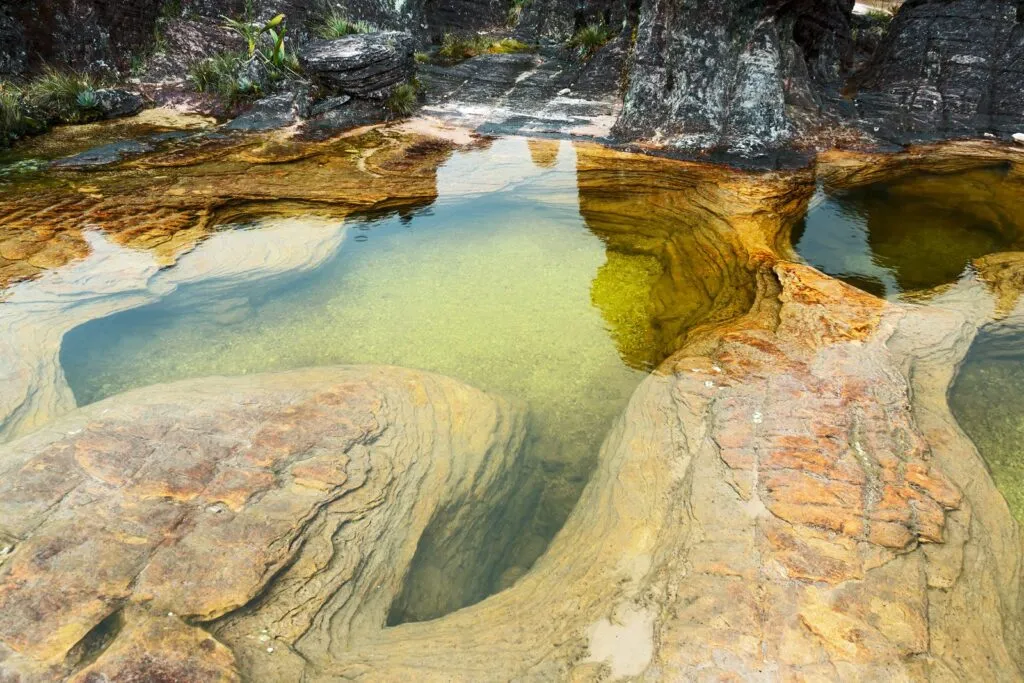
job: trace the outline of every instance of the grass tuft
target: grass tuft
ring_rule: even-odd
[[[28,84],[24,94],[27,103],[39,109],[52,119],[63,122],[76,122],[83,119],[84,113],[79,105],[79,98],[83,93],[95,90],[96,84],[90,76],[61,70],[50,67],[45,70],[43,74]]]
[[[526,44],[514,39],[506,38],[496,41],[486,36],[463,36],[447,32],[443,37],[441,46],[437,53],[437,61],[446,64],[451,64],[486,53],[495,54],[505,54],[529,51],[533,48]]]
[[[611,31],[604,23],[593,23],[579,29],[568,42],[568,47],[577,51],[580,57],[585,59],[590,57],[607,42],[611,39],[612,35]]]
[[[249,60],[245,52],[224,52],[195,63],[190,67],[188,76],[197,91],[215,94],[232,103],[259,94],[259,84],[254,82],[248,71]]]
[[[392,115],[398,117],[406,117],[411,115],[417,108],[419,97],[419,91],[415,83],[404,83],[395,89],[386,101],[385,106]]]
[[[320,37],[326,39],[333,39],[355,34],[372,33],[378,30],[374,25],[362,20],[353,21],[336,9],[330,8],[321,18],[315,29],[316,34]]]

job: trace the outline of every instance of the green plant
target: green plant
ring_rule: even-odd
[[[43,74],[28,84],[25,93],[25,98],[30,105],[36,107],[50,119],[66,122],[80,121],[84,116],[83,108],[79,103],[79,98],[83,93],[95,90],[96,82],[88,75],[62,71],[51,67],[46,69]]]
[[[532,0],[512,0],[512,4],[509,8],[507,17],[509,25],[515,26],[519,21],[525,8],[529,6],[532,2]]]
[[[414,58],[417,63],[426,63],[430,61],[430,54],[426,52],[417,52],[414,54]]]
[[[85,111],[93,110],[97,108],[99,104],[99,100],[95,90],[89,89],[80,92],[76,99],[76,105],[80,110]]]
[[[486,50],[490,43],[487,39],[479,36],[468,37],[452,33],[447,33],[443,35],[441,46],[437,54],[440,60],[446,62],[458,62],[476,56]]]
[[[4,145],[11,138],[15,137],[28,127],[28,122],[24,107],[22,90],[12,84],[0,81],[0,145]]]
[[[251,21],[248,14],[245,19],[238,20],[223,16],[224,26],[238,35],[246,41],[248,57],[252,60],[257,54],[257,49],[263,36],[267,36],[270,40],[270,46],[261,50],[259,54],[268,62],[277,66],[283,66],[287,58],[285,44],[285,38],[286,28],[283,24],[285,14],[279,14],[261,26]]]
[[[495,41],[485,36],[474,36],[470,37],[447,33],[443,37],[441,46],[437,53],[437,60],[443,63],[453,63],[485,53],[500,54],[528,51],[533,48],[515,39],[507,38]]]
[[[507,38],[491,43],[488,47],[486,51],[493,54],[506,54],[530,51],[532,48],[528,45],[512,38]]]
[[[591,56],[610,39],[612,35],[610,30],[604,23],[593,23],[579,29],[568,42],[568,47],[576,50],[581,58],[588,58]]]
[[[235,52],[219,53],[194,64],[190,67],[188,76],[197,91],[216,94],[232,102],[245,96],[258,94],[259,86],[246,72],[250,61],[244,53]]]
[[[337,9],[332,7],[325,11],[315,29],[316,34],[322,38],[333,39],[355,34],[370,33],[377,31],[375,26],[365,21],[353,21]]]
[[[384,105],[393,116],[404,117],[411,115],[415,110],[418,103],[419,93],[419,89],[415,83],[409,82],[398,86],[391,94]]]

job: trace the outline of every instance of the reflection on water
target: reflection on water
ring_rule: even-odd
[[[1024,336],[1017,334],[995,335],[982,332],[972,346],[950,391],[950,406],[958,422],[975,444],[991,470],[995,483],[1006,499],[1014,516],[1024,523]]]
[[[523,140],[501,140],[488,149],[457,155],[438,172],[439,202],[415,215],[366,218],[349,222],[349,232],[337,255],[324,266],[282,284],[226,291],[219,287],[213,301],[200,289],[181,288],[158,303],[85,324],[65,336],[61,358],[66,377],[80,405],[135,387],[187,377],[243,374],[340,363],[390,364],[435,371],[525,403],[532,414],[527,464],[538,487],[527,532],[516,538],[505,576],[494,577],[496,589],[517,577],[542,551],[569,513],[588,477],[603,438],[644,374],[623,362],[601,313],[591,301],[591,282],[606,262],[605,245],[586,228],[578,210],[574,152],[568,144],[532,157]],[[297,229],[317,230],[316,220],[305,226],[292,219]],[[397,620],[436,616],[410,613]],[[642,298],[631,305],[643,309]]]
[[[889,182],[834,192],[820,189],[802,226],[793,231],[796,251],[814,267],[876,295],[892,298],[907,292],[928,289],[957,280],[973,259],[989,253],[1021,248],[1018,223],[1024,218],[1024,197],[1019,179],[1009,177],[1005,169],[983,169],[943,175],[917,173]]]

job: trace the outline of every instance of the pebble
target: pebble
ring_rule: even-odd
[[[1018,144],[1024,145],[1024,133],[1014,133],[1012,139]]]

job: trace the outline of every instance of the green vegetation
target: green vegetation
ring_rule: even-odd
[[[57,69],[50,67],[32,81],[21,85],[0,80],[0,146],[5,146],[18,137],[30,133],[43,132],[50,124],[65,123],[79,123],[93,120],[99,116],[99,101],[96,91],[98,84],[91,76]]]
[[[486,36],[463,36],[447,32],[443,37],[441,46],[437,54],[438,61],[447,64],[455,63],[484,53],[497,54],[504,54],[530,51],[532,47],[514,39],[508,38],[496,40]]]
[[[374,32],[378,30],[375,26],[365,21],[352,21],[345,14],[334,8],[330,8],[325,11],[315,28],[315,32],[320,38],[331,39],[340,38],[349,35]]]
[[[196,63],[190,67],[188,76],[197,91],[216,94],[231,105],[260,95],[268,85],[298,71],[299,65],[296,56],[287,50],[285,42],[286,28],[284,24],[285,16],[280,13],[263,25],[251,21],[251,11],[247,10],[246,19],[240,20],[224,17],[225,27],[233,31],[246,41],[245,51],[220,53]]]
[[[80,104],[80,97],[95,90],[96,84],[90,76],[47,67],[43,74],[28,84],[25,90],[25,98],[28,104],[41,110],[48,119],[60,122],[79,122],[88,117]],[[93,104],[85,109],[95,108],[95,101],[93,93]]]
[[[415,110],[418,103],[419,95],[419,88],[415,82],[408,82],[397,87],[392,93],[386,101],[385,106],[394,117],[406,117],[412,114]]]
[[[414,58],[417,63],[426,63],[430,61],[430,54],[427,52],[417,52],[414,54]]]
[[[259,84],[254,82],[248,68],[251,63],[244,52],[230,52],[218,54],[194,64],[189,71],[189,77],[197,91],[216,94],[230,103],[236,102],[259,92]]]
[[[604,23],[592,23],[578,30],[568,42],[568,47],[577,51],[578,55],[583,59],[587,59],[612,38],[612,32]]]
[[[6,145],[8,141],[31,129],[31,121],[28,117],[23,101],[23,92],[14,85],[0,81],[0,146]]]
[[[508,12],[508,23],[512,26],[516,25],[519,21],[525,8],[529,6],[532,2],[532,0],[513,0]]]

